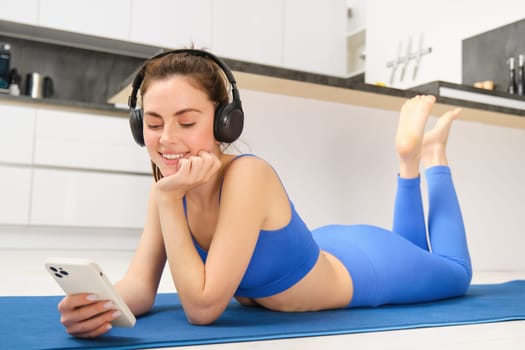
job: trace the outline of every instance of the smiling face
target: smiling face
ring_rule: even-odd
[[[214,138],[213,129],[213,124],[215,105],[203,90],[197,88],[189,77],[177,74],[164,79],[152,81],[143,96],[144,122],[144,139],[149,156],[160,170],[164,177],[174,173],[178,170],[179,159],[184,157],[195,156],[202,150],[218,154],[220,150],[219,145]]]

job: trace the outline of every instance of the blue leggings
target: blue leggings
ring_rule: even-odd
[[[428,227],[431,251],[427,243],[426,226],[420,188],[420,178],[410,179],[399,178],[395,204],[393,230],[389,231],[378,227],[365,225],[333,225],[321,227],[312,232],[321,249],[337,257],[347,267],[354,285],[354,295],[348,307],[375,306],[386,304],[394,304],[424,302],[464,295],[470,284],[472,272],[462,216],[452,180],[450,170],[447,166],[436,166],[427,169],[426,173],[429,195]]]

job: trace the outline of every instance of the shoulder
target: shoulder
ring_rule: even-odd
[[[226,167],[224,174],[224,181],[229,181],[233,180],[238,181],[245,178],[255,181],[262,181],[277,178],[277,174],[271,164],[265,160],[257,156],[251,155],[239,155],[241,156],[236,156],[231,159]]]
[[[222,192],[221,207],[224,211],[226,219],[232,221],[239,220],[239,213],[243,213],[243,221],[257,224],[258,229],[271,229],[283,227],[290,221],[291,209],[287,193],[279,177],[272,166],[266,161],[260,158],[252,156],[244,156],[232,160],[225,171]],[[233,219],[227,216],[233,214]]]
[[[245,155],[232,158],[224,171],[223,193],[232,191],[236,192],[240,191],[253,194],[259,197],[269,195],[271,191],[282,185],[281,182],[274,169],[268,162],[261,158],[250,155]]]

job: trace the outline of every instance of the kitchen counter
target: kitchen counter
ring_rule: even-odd
[[[225,63],[231,68],[234,74],[239,88],[284,95],[308,98],[373,108],[398,111],[405,100],[418,94],[433,94],[438,98],[433,113],[439,115],[454,107],[463,107],[461,119],[465,120],[525,129],[525,98],[492,91],[483,90],[472,87],[443,82],[435,82],[407,90],[372,85],[364,83],[364,73],[350,77],[338,77],[234,60],[224,59]],[[134,76],[130,76],[108,102],[116,104],[126,104],[131,91],[131,83]],[[451,95],[442,88],[465,93]]]

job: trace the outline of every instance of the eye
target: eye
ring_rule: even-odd
[[[162,125],[149,124],[145,125],[148,127],[146,128],[153,130],[158,129],[162,127]]]
[[[192,123],[180,123],[180,126],[184,128],[189,128],[195,125],[195,122],[190,122]]]

